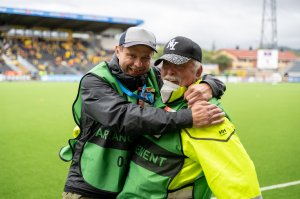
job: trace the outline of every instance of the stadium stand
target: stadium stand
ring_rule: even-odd
[[[3,52],[6,62],[9,62],[9,58],[24,74],[29,73],[34,73],[39,71],[43,71],[49,74],[78,74],[81,72],[86,72],[92,66],[96,64],[100,61],[106,61],[110,59],[113,51],[102,49],[101,46],[89,45],[89,43],[78,39],[73,39],[69,41],[64,41],[46,40],[42,38],[11,38],[3,42],[4,44]],[[13,70],[17,70],[14,67]]]
[[[98,16],[51,12],[34,10],[0,7],[0,74],[19,75],[30,75],[34,79],[45,74],[55,74],[82,75],[95,65],[101,61],[106,61],[110,60],[113,53],[112,47],[116,41],[115,37],[129,27],[139,25],[144,22],[138,19],[118,18],[102,16]]]
[[[285,81],[292,82],[300,82],[300,61],[295,61],[297,62],[294,62],[292,66],[286,70],[286,71],[284,75],[284,77]]]

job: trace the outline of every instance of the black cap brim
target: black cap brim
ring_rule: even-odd
[[[191,59],[180,55],[172,54],[166,54],[162,56],[154,62],[155,67],[156,66],[160,64],[163,60],[165,60],[174,64],[179,65],[183,64],[189,61]]]

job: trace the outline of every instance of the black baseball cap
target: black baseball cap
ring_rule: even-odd
[[[139,45],[145,45],[151,47],[155,52],[156,50],[156,40],[155,35],[151,32],[142,28],[138,27],[130,27],[124,32],[122,34],[119,40],[119,46],[130,47],[130,46]]]
[[[164,54],[158,59],[154,62],[155,66],[159,65],[163,60],[165,60],[177,65],[183,64],[187,62],[191,59],[198,60],[201,64],[202,60],[202,51],[199,45],[190,39],[185,37],[179,36],[177,36],[169,41],[165,46],[164,49]]]

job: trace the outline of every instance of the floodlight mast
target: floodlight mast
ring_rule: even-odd
[[[277,49],[277,24],[276,5],[276,0],[264,0],[263,3],[262,25],[261,28],[260,48],[263,49]]]

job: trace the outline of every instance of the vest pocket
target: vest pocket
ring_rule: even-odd
[[[90,142],[86,142],[83,152],[81,157],[80,164],[82,175],[85,181],[92,186],[98,189],[108,191],[114,192],[118,192],[121,190],[125,180],[125,172],[127,171],[129,159],[128,151],[124,150],[109,148],[100,147],[99,145]]]

